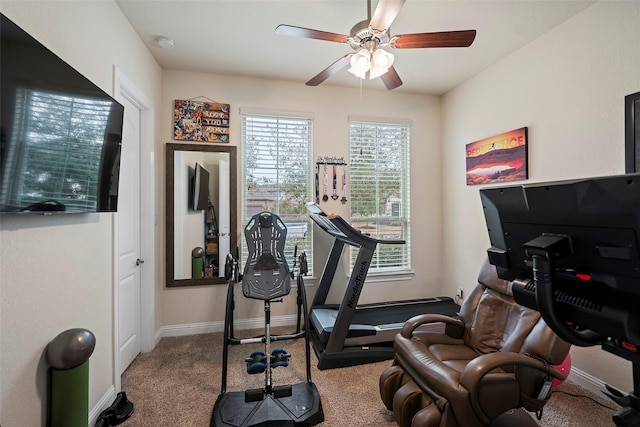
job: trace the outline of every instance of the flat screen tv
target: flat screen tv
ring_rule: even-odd
[[[203,167],[200,164],[196,163],[191,189],[191,204],[190,208],[193,210],[203,210],[207,209],[209,200],[209,172]]]
[[[625,96],[625,168],[627,173],[640,172],[640,92]]]
[[[0,50],[0,132],[0,214],[34,213],[45,214],[60,212],[72,213],[93,212],[115,212],[117,208],[120,155],[124,107],[5,16],[0,14],[1,45]]]
[[[480,194],[491,244],[488,254],[491,263],[497,266],[499,277],[514,281],[512,288],[515,300],[521,304],[540,311],[547,322],[563,338],[577,345],[592,345],[611,338],[640,346],[640,234],[640,172],[626,175],[591,178],[568,181],[480,189]]]

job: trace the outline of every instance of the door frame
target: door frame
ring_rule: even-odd
[[[155,286],[155,274],[157,255],[155,240],[156,219],[155,210],[155,148],[154,124],[155,108],[153,102],[118,68],[114,66],[114,98],[118,100],[124,98],[138,107],[140,111],[140,223],[140,258],[144,260],[140,274],[140,346],[142,352],[150,352],[156,345],[155,331],[155,322],[158,296]],[[119,346],[118,303],[118,265],[117,261],[118,241],[118,227],[117,218],[113,214],[113,243],[114,262],[113,270],[113,344],[113,381],[116,392],[121,391],[120,361]]]

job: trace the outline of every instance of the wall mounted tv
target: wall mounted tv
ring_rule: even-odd
[[[480,194],[491,245],[488,253],[490,262],[497,267],[498,275],[505,280],[515,280],[512,289],[515,301],[530,308],[540,311],[548,325],[562,338],[576,345],[586,345],[580,332],[571,340],[554,327],[557,322],[547,318],[552,308],[562,320],[561,325],[571,324],[577,330],[591,330],[640,346],[640,203],[640,173],[624,175],[597,177],[563,181],[481,189]],[[545,271],[543,264],[550,263]]]
[[[32,213],[47,214],[58,212],[76,213],[83,212],[115,212],[117,208],[120,155],[124,107],[6,17],[0,13],[1,44],[0,49],[0,91],[0,214]]]
[[[209,200],[209,179],[210,175],[208,171],[198,163],[196,163],[191,185],[190,209],[195,210],[203,210],[207,209]]]

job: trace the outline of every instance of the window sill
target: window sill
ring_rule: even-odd
[[[404,270],[400,271],[371,272],[368,274],[365,281],[368,283],[385,282],[411,280],[415,277],[415,273],[411,270]]]
[[[367,276],[365,281],[368,283],[403,281],[408,280],[412,280],[415,276],[415,272],[411,270],[403,270],[401,271],[371,272]],[[312,287],[317,285],[319,281],[319,277],[309,276],[303,276],[305,287]],[[291,285],[297,285],[297,272]]]
[[[303,280],[304,282],[305,288],[316,286],[318,282],[318,278],[317,278],[313,276],[303,276]],[[296,287],[297,285],[298,276],[297,275],[298,273],[296,272],[293,279],[292,280],[292,287]]]

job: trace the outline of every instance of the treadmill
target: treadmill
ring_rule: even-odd
[[[316,204],[311,202],[306,204],[312,220],[323,230],[335,238],[324,267],[310,311],[311,334],[314,350],[318,358],[318,366],[320,370],[358,365],[392,359],[394,356],[393,339],[407,320],[416,315],[428,313],[435,313],[456,317],[461,307],[448,297],[440,297],[357,305],[373,255],[378,244],[404,244],[405,240],[380,240],[362,233],[353,227],[339,215],[330,217]],[[358,254],[341,303],[337,304],[326,304],[326,300],[346,244],[357,249]],[[444,332],[445,325],[440,322],[422,326],[420,330],[424,332]]]

